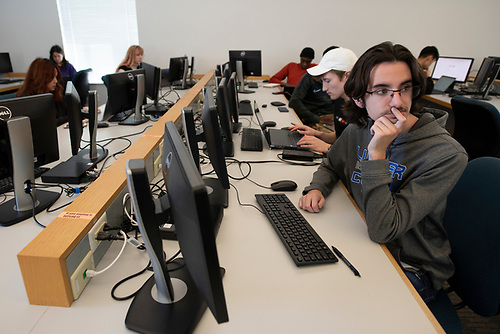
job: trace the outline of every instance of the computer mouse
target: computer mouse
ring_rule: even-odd
[[[297,183],[291,180],[280,180],[282,181],[277,181],[272,183],[271,185],[271,189],[275,191],[294,191],[297,187]]]
[[[262,104],[262,108],[266,108],[267,106],[267,104]]]
[[[262,123],[262,126],[265,127],[274,127],[276,126],[276,122],[272,121],[266,121]]]
[[[97,124],[97,128],[104,128],[109,127],[109,124],[105,122],[98,122]]]
[[[242,99],[244,100],[240,100],[240,103],[251,103],[251,101],[246,99]]]

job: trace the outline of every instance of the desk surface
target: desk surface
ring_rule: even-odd
[[[226,209],[217,241],[220,263],[226,270],[224,285],[230,322],[218,325],[210,313],[206,311],[195,333],[300,333],[309,332],[400,333],[429,333],[441,330],[428,310],[395,266],[383,247],[369,240],[365,224],[341,186],[336,186],[321,214],[302,213],[326,243],[337,246],[360,272],[362,277],[357,277],[341,262],[334,264],[301,268],[296,267],[264,215],[254,209],[238,205],[234,187],[230,191],[230,206]],[[93,331],[112,333],[128,333],[123,321],[131,301],[117,302],[110,298],[110,291],[113,285],[121,279],[142,269],[148,262],[147,254],[128,245],[124,253],[112,269],[92,279],[79,298],[69,308],[29,305],[18,264],[15,255],[41,231],[31,219],[2,230],[0,237],[0,250],[4,255],[4,268],[1,280],[3,288],[0,309],[3,328],[12,333],[88,333]],[[275,180],[294,179],[299,185],[297,190],[288,194],[293,203],[297,203],[303,187],[308,184],[316,166],[294,166],[277,162],[262,164],[252,164],[251,180],[266,186]],[[271,95],[275,89],[259,88],[256,93],[247,95],[240,94],[240,99],[256,100],[260,106],[265,103],[269,107],[260,109],[265,120],[274,120],[280,128],[297,119],[293,112],[280,113],[269,102],[284,99],[282,95]],[[239,150],[240,138],[238,134],[233,136],[235,143],[235,158],[242,160],[278,160],[276,155],[282,151],[264,148],[264,152],[243,152]],[[241,202],[256,204],[253,194],[272,192],[246,180],[230,181],[238,190]],[[140,287],[150,274],[143,274],[116,291],[117,295],[126,295]],[[102,269],[113,260],[121,247],[121,242],[115,242],[96,269]],[[175,242],[164,241],[168,257],[179,248]],[[254,118],[245,115],[241,119],[243,126],[256,126]],[[228,170],[231,176],[240,177],[239,169],[233,163]],[[40,215],[42,222],[49,223],[55,214]]]

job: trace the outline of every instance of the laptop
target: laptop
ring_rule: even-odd
[[[452,77],[442,75],[436,82],[433,89],[432,94],[442,94],[446,92],[451,91],[454,83],[456,79]]]
[[[303,136],[297,131],[292,131],[285,129],[269,129],[265,126],[263,126],[264,122],[261,113],[254,100],[254,112],[260,127],[268,144],[271,149],[290,149],[305,150],[309,151],[309,149],[298,146],[297,143]]]

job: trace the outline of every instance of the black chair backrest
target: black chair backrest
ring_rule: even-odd
[[[443,225],[448,235],[451,247],[451,258],[455,265],[455,274],[448,281],[459,297],[476,313],[482,316],[491,316],[499,314],[500,308],[500,158],[490,157],[481,157],[469,162],[462,176],[448,197]]]
[[[451,99],[451,103],[455,119],[455,127],[453,136],[465,149],[469,156],[469,161],[478,157],[487,156],[500,157],[500,113],[492,104],[482,101],[468,98],[461,96],[456,96]]]

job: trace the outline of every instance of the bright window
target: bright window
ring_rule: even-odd
[[[136,6],[136,0],[57,0],[60,21],[63,41],[63,47],[66,58],[74,66],[77,71],[88,68],[92,68],[89,77],[90,83],[102,83],[101,77],[106,74],[113,73],[125,56],[126,52],[130,45],[139,44],[137,23]]]

